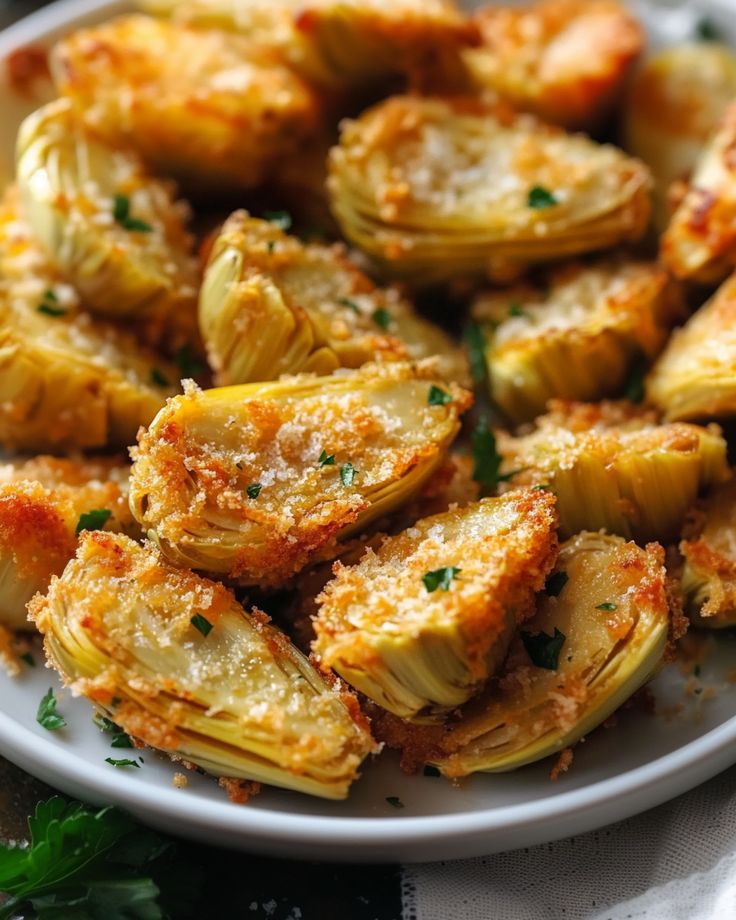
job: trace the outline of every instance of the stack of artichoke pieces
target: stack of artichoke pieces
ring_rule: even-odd
[[[295,648],[257,612],[248,615],[223,586],[162,563],[158,553],[123,536],[96,532],[83,535],[76,558],[69,563],[62,577],[53,579],[47,597],[36,597],[30,610],[44,638],[47,657],[73,691],[85,695],[128,733],[147,744],[192,763],[217,776],[258,781],[334,799],[344,798],[362,760],[375,747],[350,698],[329,686]]]
[[[717,425],[705,427],[683,423],[657,424],[656,414],[629,404],[569,404],[551,402],[551,413],[536,420],[534,431],[518,438],[500,434],[499,448],[504,460],[502,470],[519,473],[511,476],[513,486],[538,484],[551,488],[556,493],[561,535],[565,538],[583,530],[605,530],[638,541],[675,539],[686,513],[702,490],[730,478],[725,442]]]
[[[17,144],[17,176],[24,209],[34,234],[51,261],[80,294],[89,310],[112,317],[141,316],[154,312],[195,312],[196,266],[191,256],[191,241],[184,229],[185,207],[174,202],[169,185],[146,174],[138,157],[132,152],[109,146],[90,135],[77,119],[70,101],[59,99],[30,115],[20,127]]]
[[[356,566],[336,566],[336,578],[325,586],[315,627],[317,635],[313,648],[324,668],[332,667],[350,684],[394,714],[417,721],[435,720],[448,710],[465,702],[502,663],[517,623],[531,612],[534,592],[541,588],[555,560],[557,547],[554,499],[549,493],[527,490],[489,499],[425,519],[395,537],[389,537],[375,552],[370,548]]]
[[[659,232],[666,227],[669,220],[668,192],[671,184],[692,173],[707,141],[716,129],[729,104],[736,96],[736,56],[732,49],[717,43],[703,41],[665,49],[656,53],[643,64],[632,83],[624,109],[624,130],[627,150],[642,159],[651,168],[655,181],[654,196],[654,218]]]
[[[515,639],[501,675],[482,696],[469,704],[458,723],[450,728],[441,744],[446,754],[433,759],[447,777],[460,777],[475,772],[505,772],[541,759],[575,743],[603,722],[660,669],[666,649],[669,624],[663,549],[655,544],[643,549],[620,538],[596,533],[582,533],[562,546],[555,572],[568,576],[558,597],[540,596],[535,616],[523,626],[523,633]],[[525,647],[525,641],[538,652],[542,664],[534,664]]]
[[[95,525],[135,532],[127,500],[128,467],[118,458],[102,458],[87,461],[38,457],[28,461],[17,461],[0,467],[0,625],[19,630],[29,628],[25,606],[35,593],[45,591],[52,576],[61,574],[66,563],[73,557],[77,542],[76,529],[86,513],[102,510],[107,513],[105,521],[98,520]]]
[[[681,313],[681,301],[665,272],[654,263],[635,262],[624,258],[609,258],[590,265],[571,264],[550,272],[544,287],[525,285],[479,295],[472,310],[483,331],[491,398],[513,424],[527,423],[543,412],[550,398],[594,400],[620,392],[633,365],[643,357],[652,360],[663,347],[670,327]]]
[[[532,111],[550,122],[572,128],[589,128],[601,122],[618,96],[631,66],[643,48],[645,39],[641,25],[626,6],[616,0],[539,0],[522,8],[485,6],[474,16],[483,37],[482,47],[465,53],[470,76],[480,90],[495,90],[523,111]]]
[[[173,390],[162,383],[177,380],[177,369],[137,344],[130,336],[79,311],[78,295],[59,275],[36,244],[19,208],[16,192],[11,186],[0,203],[0,415],[0,444],[20,450],[51,450],[78,448],[124,447],[132,442],[139,427],[148,424]]]
[[[310,562],[338,555],[340,541],[409,500],[438,466],[460,427],[459,416],[472,401],[467,391],[438,379],[431,368],[396,362],[337,373],[329,377],[300,376],[271,383],[251,384],[205,391],[190,387],[185,395],[171,399],[141,438],[132,472],[131,505],[134,515],[172,562],[226,575],[243,584],[277,585]],[[439,406],[428,401],[434,387],[446,394]]]
[[[340,144],[331,151],[328,186],[333,212],[345,236],[372,257],[385,272],[424,283],[487,273],[503,277],[528,265],[600,249],[642,236],[649,217],[649,173],[644,165],[610,146],[601,146],[581,135],[568,135],[531,117],[469,99],[393,97],[371,108],[355,121],[343,122]]]
[[[178,178],[199,191],[211,188],[229,192],[234,184],[244,189],[258,186],[273,172],[276,161],[298,153],[299,145],[316,132],[320,124],[319,102],[314,91],[273,53],[254,43],[250,37],[192,28],[135,14],[73,33],[55,47],[51,64],[58,88],[97,133],[113,144],[133,146],[160,173]]]
[[[379,289],[347,259],[343,246],[305,243],[284,233],[276,223],[252,218],[242,210],[231,215],[216,238],[205,273],[199,301],[200,329],[220,385],[275,379],[284,373],[314,372],[326,375],[340,366],[356,368],[371,360],[420,359],[441,352],[440,372],[445,377],[464,380],[467,376],[463,354],[442,330],[415,314],[394,289]]]
[[[675,331],[664,351],[648,376],[646,388],[648,400],[661,409],[669,420],[691,420],[729,417],[736,414],[736,276],[732,276],[724,282],[713,297],[691,317],[681,329]]]
[[[736,103],[730,105],[713,137],[701,153],[690,180],[687,192],[672,217],[661,241],[661,255],[668,269],[678,278],[707,283],[720,282],[736,265],[736,165],[733,159],[733,149],[736,142]]]
[[[736,626],[736,479],[713,491],[693,515],[686,529],[686,539],[681,542],[680,550],[684,557],[681,581],[686,611],[695,625],[711,629],[717,629]]]

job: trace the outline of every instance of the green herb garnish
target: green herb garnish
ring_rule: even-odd
[[[514,302],[509,305],[508,315],[510,318],[527,317],[528,315],[526,311],[522,307],[519,303]]]
[[[404,804],[401,801],[399,797],[395,796],[386,796],[386,802],[394,808],[399,809],[404,808]]]
[[[190,620],[191,625],[195,628],[206,638],[213,628],[213,624],[209,621],[201,614],[197,613]]]
[[[152,232],[153,227],[146,222],[130,215],[130,201],[127,196],[117,193],[114,197],[113,216],[115,221],[126,230],[137,232]]]
[[[452,395],[436,385],[431,385],[428,395],[428,405],[433,406],[443,406],[452,402]]]
[[[82,531],[86,530],[90,531],[101,530],[113,513],[108,509],[94,509],[80,515],[76,528],[76,534],[79,535]]]
[[[67,726],[66,720],[56,711],[57,703],[53,690],[50,688],[48,692],[42,699],[38,707],[36,719],[39,724],[49,731],[55,731]],[[1,891],[3,886],[0,886]]]
[[[464,332],[464,338],[468,353],[468,357],[472,376],[475,383],[479,384],[484,381],[486,374],[485,345],[484,335],[480,326],[476,323],[469,323]]]
[[[134,767],[140,769],[141,765],[137,760],[126,758],[118,759],[110,757],[105,758],[105,762],[117,768]]]
[[[166,387],[170,385],[170,381],[166,377],[158,368],[155,367],[151,369],[150,375],[151,381],[154,385],[161,387]]]
[[[351,463],[347,462],[340,468],[340,478],[343,485],[347,487],[353,485],[357,471]]]
[[[254,499],[258,497],[261,491],[262,487],[261,483],[257,482],[253,483],[247,487],[246,492],[249,498]]]
[[[558,571],[549,576],[546,582],[544,590],[547,595],[551,597],[558,597],[569,580],[568,574],[564,571]]]
[[[488,425],[487,418],[482,416],[472,436],[472,448],[474,465],[473,474],[473,479],[481,485],[486,492],[491,492],[495,490],[499,483],[508,481],[524,470],[520,469],[514,470],[504,474],[499,473],[503,460],[502,456],[498,453],[495,435]]]
[[[423,769],[423,775],[427,777],[440,777],[441,773],[439,769],[431,765],[425,765]]]
[[[452,581],[458,577],[462,570],[457,567],[451,566],[441,568],[427,572],[422,579],[424,585],[428,593],[432,593],[439,589],[446,592],[450,589]]]
[[[132,748],[134,746],[130,737],[126,732],[108,718],[97,712],[92,719],[101,732],[111,735],[111,747],[116,748]]]
[[[560,652],[566,639],[565,635],[555,627],[554,636],[549,636],[542,632],[535,634],[522,631],[521,636],[524,646],[530,658],[535,666],[553,671],[557,670]]]
[[[373,312],[372,317],[373,321],[383,330],[387,330],[391,322],[391,316],[389,312],[383,308],[379,308]]]
[[[609,602],[605,602],[598,605],[597,604],[595,609],[607,612],[613,611],[617,609],[617,604]]]
[[[21,660],[25,662],[29,667],[35,667],[36,665],[35,659],[31,653],[27,652],[20,656]]]
[[[335,455],[328,455],[325,449],[323,449],[319,457],[318,462],[319,467],[335,465]]]
[[[283,231],[288,231],[292,226],[292,217],[286,210],[279,210],[277,211],[268,211],[264,212],[264,219],[273,224]]]
[[[553,193],[547,189],[541,186],[534,186],[529,190],[528,197],[528,207],[537,210],[541,210],[553,207],[559,203]]]
[[[716,42],[722,41],[723,37],[720,28],[709,18],[705,17],[700,19],[696,25],[696,35],[701,41]]]
[[[358,305],[353,299],[347,297],[343,297],[338,300],[339,304],[352,310],[357,314],[360,315],[362,311]]]
[[[644,381],[646,372],[646,364],[642,361],[637,361],[631,368],[625,384],[624,392],[625,398],[634,403],[641,403],[645,395]]]
[[[38,305],[37,310],[39,313],[54,317],[66,315],[66,310],[58,305],[58,297],[52,289],[47,289],[44,293],[41,303]]]

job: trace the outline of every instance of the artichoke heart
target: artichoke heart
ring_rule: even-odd
[[[25,606],[35,593],[46,591],[52,575],[59,575],[76,551],[78,528],[120,530],[136,533],[137,528],[129,510],[127,493],[129,467],[119,458],[101,458],[94,460],[57,459],[48,455],[25,461],[15,461],[0,467],[0,626],[20,630],[29,628]]]
[[[528,422],[544,412],[550,398],[594,400],[619,393],[632,369],[643,357],[651,361],[664,346],[669,328],[681,314],[682,303],[664,271],[653,263],[636,262],[622,258],[609,258],[591,265],[571,264],[550,272],[543,287],[524,285],[479,295],[472,310],[483,331],[491,399],[514,425]]]
[[[498,92],[520,110],[533,112],[548,121],[568,127],[590,127],[600,122],[619,95],[631,65],[644,47],[644,31],[635,16],[619,0],[539,0],[519,6],[486,6],[475,15],[483,40],[481,47],[464,53],[472,80],[478,89]]]
[[[135,153],[108,146],[88,133],[77,120],[68,100],[56,100],[26,118],[19,131],[17,145],[17,176],[24,209],[34,234],[50,260],[79,293],[88,309],[110,317],[141,316],[154,312],[195,313],[197,277],[189,237],[183,225],[188,212],[184,204],[174,202],[169,184],[148,177]]]
[[[249,384],[204,391],[190,385],[183,396],[172,398],[140,439],[132,471],[131,502],[133,514],[171,562],[226,575],[242,584],[277,585],[310,562],[338,555],[339,542],[410,499],[441,462],[459,427],[459,415],[472,401],[469,393],[456,385],[447,385],[434,374],[433,367],[394,362],[321,377],[302,375],[271,383]],[[447,395],[440,405],[429,401],[434,386]]]
[[[649,172],[644,165],[611,146],[601,146],[581,135],[573,135],[511,110],[508,106],[461,98],[426,98],[399,96],[381,102],[355,120],[343,122],[340,142],[330,153],[328,188],[333,212],[345,236],[375,260],[382,272],[425,284],[484,273],[502,281],[532,263],[558,260],[565,256],[607,248],[620,241],[640,238],[649,219]]]
[[[736,163],[733,156],[733,150],[736,143],[736,102],[728,107],[719,126],[701,153],[693,171],[686,193],[671,218],[661,242],[661,256],[666,266],[675,277],[705,283],[716,283],[722,281],[736,265]]]
[[[176,367],[138,345],[131,336],[80,311],[78,295],[49,264],[45,254],[39,249],[19,208],[15,190],[11,187],[0,202],[0,445],[20,450],[52,450],[80,448],[124,447],[132,442],[139,427],[149,423],[173,389],[171,385],[179,378]]]
[[[686,539],[681,542],[680,550],[685,560],[680,581],[686,611],[695,625],[712,629],[736,626],[736,480],[732,480],[723,486],[714,490],[694,513],[686,531]]]
[[[369,548],[356,566],[335,565],[335,577],[319,596],[320,610],[314,624],[317,638],[312,647],[324,668],[332,668],[350,684],[395,715],[419,721],[436,719],[442,712],[464,703],[502,663],[517,624],[533,610],[534,592],[541,588],[556,558],[557,546],[554,498],[549,492],[527,490],[487,499],[422,520],[399,535],[387,538],[377,550]]]
[[[141,546],[123,535],[91,533],[82,535],[77,553],[61,577],[53,578],[46,597],[37,594],[29,608],[43,637],[47,657],[73,691],[90,699],[103,713],[135,738],[217,776],[252,780],[332,799],[344,798],[363,758],[375,747],[352,698],[327,684],[303,656],[257,610],[248,615],[224,586],[163,563],[156,549]]]
[[[736,413],[736,274],[726,280],[711,299],[692,316],[681,329],[676,330],[647,378],[646,391],[648,400],[661,409],[669,420],[694,420],[733,417]]]
[[[445,776],[455,778],[475,772],[506,772],[541,759],[574,744],[605,720],[655,674],[662,665],[667,643],[669,619],[663,549],[654,543],[643,549],[620,538],[594,533],[580,533],[562,546],[555,571],[568,577],[558,596],[540,596],[535,616],[524,625],[524,631],[515,638],[502,673],[485,694],[469,704],[458,723],[452,726],[441,742],[446,755],[434,760]]]
[[[655,220],[658,229],[663,230],[669,219],[669,191],[671,183],[685,178],[691,174],[707,141],[716,129],[729,104],[736,96],[736,56],[732,49],[717,43],[703,41],[667,48],[657,52],[645,61],[633,81],[624,108],[624,130],[627,150],[647,163],[655,178],[654,201]]]
[[[416,314],[394,289],[379,289],[349,261],[341,245],[306,244],[284,232],[275,221],[258,220],[239,210],[228,219],[214,242],[200,293],[199,306],[200,327],[219,386],[275,379],[284,373],[314,372],[325,375],[340,367],[356,368],[372,360],[420,359],[440,352],[440,373],[447,378],[465,380],[467,376],[463,354],[442,330]]]
[[[561,536],[568,537],[580,531],[602,529],[638,541],[673,539],[679,532],[686,513],[701,491],[730,477],[725,441],[717,425],[705,427],[684,423],[658,425],[655,413],[627,403],[576,404],[552,401],[550,413],[537,419],[533,432],[515,438],[501,433],[498,446],[503,459],[502,471],[507,471],[514,487],[533,484],[551,488],[557,496]]]
[[[301,142],[312,136],[321,124],[316,93],[272,53],[254,43],[251,38],[210,29],[203,30],[139,15],[127,15],[94,27],[75,31],[56,46],[50,63],[59,92],[70,100],[89,127],[112,144],[133,146],[157,172],[175,177],[198,190],[256,187],[273,172],[276,160],[298,153]]]

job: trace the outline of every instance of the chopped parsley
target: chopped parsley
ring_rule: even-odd
[[[140,219],[130,215],[130,201],[127,196],[117,193],[114,197],[113,216],[115,221],[126,230],[137,232],[152,232],[153,228],[150,224]]]
[[[97,530],[101,530],[112,515],[112,512],[108,509],[94,509],[80,515],[76,528],[76,534],[78,535],[85,530],[92,531]]]
[[[319,467],[322,467],[331,465],[335,465],[335,455],[328,455],[325,449],[323,449],[319,457],[318,462]]]
[[[541,210],[553,207],[559,203],[551,191],[541,186],[534,186],[529,190],[527,202],[529,207],[536,210]]]
[[[644,381],[646,370],[646,365],[642,360],[638,360],[631,368],[625,384],[624,393],[625,397],[630,401],[636,403],[642,403],[645,394]]]
[[[292,217],[286,210],[279,210],[277,211],[266,211],[263,216],[265,220],[273,224],[283,231],[288,231],[292,226]]]
[[[433,406],[443,406],[452,402],[452,395],[436,385],[431,385],[428,395],[428,405]]]
[[[702,41],[715,42],[722,41],[723,37],[720,29],[710,18],[705,17],[700,19],[696,25],[696,37]]]
[[[389,312],[383,308],[379,308],[373,312],[372,317],[373,321],[383,330],[387,330],[391,322],[391,316]]]
[[[533,664],[538,667],[553,671],[557,670],[560,652],[567,637],[555,626],[554,636],[549,636],[543,632],[536,634],[522,631],[521,636],[524,646]]]
[[[485,344],[483,333],[481,327],[476,323],[469,323],[465,330],[464,337],[468,353],[468,357],[472,376],[475,383],[482,383],[486,375]]]
[[[204,366],[195,355],[191,345],[187,343],[179,348],[174,357],[182,375],[185,378],[195,377],[203,372]]]
[[[505,474],[500,474],[500,468],[504,458],[498,453],[495,435],[488,425],[487,418],[482,416],[472,436],[472,448],[474,465],[473,472],[473,479],[481,485],[485,491],[490,492],[496,489],[499,483],[509,481],[523,470],[517,469]]]
[[[386,796],[386,802],[394,808],[399,809],[404,808],[404,805],[398,796]]]
[[[48,692],[42,699],[38,707],[36,719],[39,724],[49,731],[55,731],[67,726],[66,720],[56,711],[57,703],[53,690],[50,688]]]
[[[133,748],[133,743],[128,734],[111,720],[99,713],[95,713],[93,720],[102,733],[111,734],[111,747],[116,748]]]
[[[197,613],[190,620],[191,625],[195,628],[206,638],[213,628],[213,624],[209,621],[201,614]]]
[[[548,483],[542,483],[532,487],[532,491],[552,491],[551,485]]]
[[[170,382],[168,379],[158,368],[155,367],[151,369],[150,376],[151,381],[155,386],[164,387],[170,386]]]
[[[28,652],[21,655],[21,660],[25,662],[29,667],[35,667],[36,663],[35,659],[31,653]]]
[[[610,602],[605,602],[598,605],[597,604],[595,609],[607,612],[611,612],[617,609],[617,604]]]
[[[544,590],[547,595],[551,597],[558,597],[569,580],[568,574],[564,571],[560,571],[554,573],[547,579]]]
[[[352,310],[357,314],[360,315],[362,311],[356,302],[352,299],[348,297],[343,297],[338,300],[339,304]]]
[[[246,492],[249,498],[254,499],[258,497],[261,491],[262,487],[261,483],[257,482],[253,483],[247,487]]]
[[[528,314],[522,307],[519,303],[514,302],[509,305],[508,314],[509,318],[527,317]]]
[[[53,290],[47,289],[44,293],[41,303],[38,305],[37,310],[39,313],[54,317],[58,317],[66,315],[66,310],[58,305],[58,298]]]
[[[459,567],[449,566],[430,571],[425,574],[422,579],[424,585],[428,593],[432,593],[439,589],[446,592],[450,589],[452,581],[458,577],[462,570]]]
[[[357,471],[352,464],[352,463],[348,462],[343,464],[340,470],[340,478],[343,485],[347,487],[353,485]]]
[[[439,769],[431,765],[425,765],[423,769],[423,775],[429,777],[440,777],[441,773]]]
[[[130,758],[117,759],[110,757],[105,758],[105,762],[117,768],[134,767],[140,769],[140,764],[138,760],[128,759]]]

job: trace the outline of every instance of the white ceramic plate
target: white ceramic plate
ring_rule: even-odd
[[[437,777],[403,777],[393,757],[368,765],[347,802],[331,803],[277,790],[267,790],[246,807],[230,804],[212,780],[191,773],[185,791],[173,787],[174,765],[146,751],[142,768],[117,769],[105,763],[105,757],[124,757],[128,751],[110,749],[109,740],[92,724],[88,705],[61,690],[54,674],[38,665],[13,681],[0,671],[0,753],[48,783],[88,801],[120,804],[152,825],[198,839],[268,854],[349,861],[416,861],[457,858],[525,846],[589,830],[650,808],[704,781],[736,761],[736,686],[727,678],[736,666],[736,637],[725,636],[714,643],[701,672],[702,694],[686,695],[684,685],[689,678],[676,668],[667,669],[652,686],[660,709],[678,711],[670,714],[623,713],[615,730],[600,730],[576,749],[573,769],[556,783],[549,782],[547,763],[502,776],[475,776],[456,789]],[[0,35],[0,63],[11,50],[32,42],[47,42],[70,28],[107,17],[126,8],[124,2],[65,0],[45,9]],[[8,163],[19,117],[36,102],[12,98],[0,85],[0,176]],[[49,734],[35,722],[38,701],[53,685],[69,727]],[[692,15],[679,8],[657,18],[685,36],[692,27]],[[728,0],[723,0],[720,22],[728,26]],[[398,810],[386,802],[388,796],[398,796],[404,807]]]

